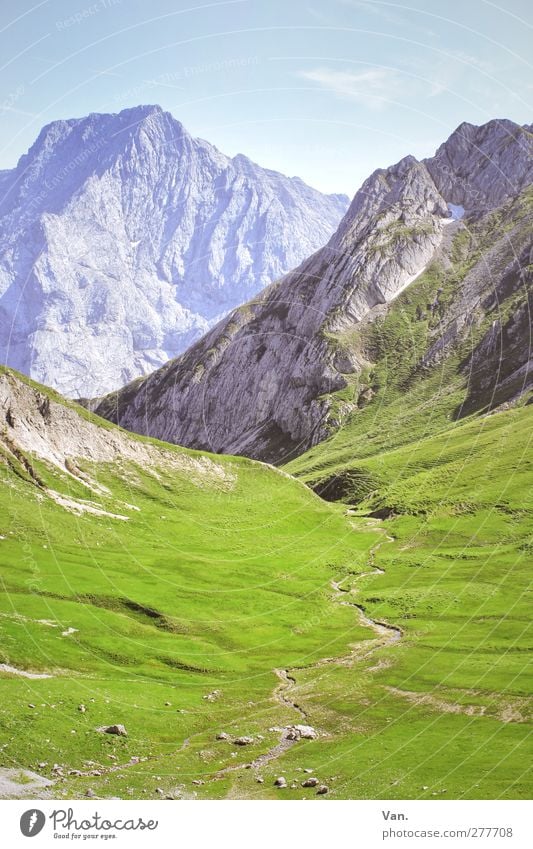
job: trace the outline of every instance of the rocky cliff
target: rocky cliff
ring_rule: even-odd
[[[42,130],[36,142],[14,170],[0,173],[0,360],[70,396],[98,394],[119,387],[140,374],[146,374],[177,355],[235,306],[245,301],[329,240],[347,207],[348,197],[322,195],[299,180],[261,168],[242,155],[230,159],[207,142],[191,137],[180,123],[158,107],[140,107],[112,115],[96,115],[53,123]]]
[[[331,427],[331,394],[347,386],[348,376],[363,370],[369,361],[356,329],[388,306],[435,261],[457,265],[457,275],[445,306],[439,303],[438,321],[432,323],[424,366],[429,369],[475,326],[479,326],[504,289],[509,275],[515,280],[516,308],[520,316],[512,319],[521,326],[528,316],[523,303],[531,243],[530,208],[527,191],[532,179],[532,130],[506,121],[493,121],[481,128],[462,124],[432,158],[420,163],[410,156],[390,168],[376,171],[360,188],[331,242],[255,299],[235,311],[181,357],[153,374],[93,404],[97,412],[133,430],[185,445],[281,462],[325,438]],[[514,373],[526,367],[530,348],[521,328],[516,344]],[[462,232],[475,234],[459,259],[456,243]],[[350,345],[337,342],[352,333]]]

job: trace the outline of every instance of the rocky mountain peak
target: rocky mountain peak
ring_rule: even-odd
[[[255,164],[242,155],[232,160],[207,142],[192,137],[178,120],[157,106],[140,106],[114,114],[98,114],[48,124],[14,170],[0,173],[0,359],[71,397],[105,392],[153,370],[182,351],[227,312],[297,264],[329,239],[348,205],[348,198],[324,195],[310,187]]]
[[[468,210],[484,210],[502,203],[506,198],[514,196],[531,183],[533,176],[533,136],[530,127],[522,127],[507,119],[495,119],[481,126],[464,123],[459,126],[444,144],[440,146],[434,157],[427,159],[425,163],[439,191],[448,202],[464,206]]]
[[[431,159],[420,162],[410,155],[388,169],[378,169],[364,182],[330,242],[248,304],[235,311],[181,357],[143,380],[95,403],[97,412],[133,430],[191,447],[247,455],[276,463],[308,448],[328,435],[329,394],[347,386],[347,375],[361,372],[369,365],[358,346],[341,347],[331,340],[345,332],[352,333],[364,322],[383,312],[426,268],[464,224],[460,221],[465,206],[467,216],[481,216],[532,181],[528,131],[509,122],[493,122],[483,127],[460,127]],[[484,289],[488,276],[476,267],[463,299],[458,296],[453,322],[440,328],[447,345],[468,327],[468,311],[493,302]],[[500,265],[510,264],[508,237],[493,250],[496,288]],[[523,216],[518,218],[517,245],[524,240]],[[513,372],[520,369],[521,351],[513,357]],[[510,275],[520,281],[520,268]]]
[[[397,216],[405,223],[424,213],[447,217],[449,213],[446,204],[437,189],[425,164],[420,162],[414,156],[408,156],[386,169],[377,169],[362,185],[356,194],[345,216],[331,242],[333,246],[338,246],[347,238],[351,243],[370,227],[377,227],[382,229]]]

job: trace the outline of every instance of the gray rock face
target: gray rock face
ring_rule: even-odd
[[[514,400],[533,387],[533,329],[532,325],[533,307],[533,249],[530,232],[529,240],[522,250],[511,257],[496,285],[485,294],[485,304],[493,318],[491,325],[475,348],[462,364],[462,369],[468,379],[468,394],[458,414],[466,415],[485,407],[493,408],[507,401]],[[510,310],[500,310],[500,304],[508,299],[514,303]],[[519,248],[518,233],[512,249]]]
[[[488,209],[498,206],[508,198],[516,196],[533,181],[533,158],[532,153],[533,125],[522,127],[508,120],[493,120],[480,127],[464,122],[437,151],[433,158],[426,160],[427,167],[440,193],[451,203],[463,206],[467,211]]]
[[[526,150],[532,148],[530,131],[507,122],[492,122],[484,127],[457,130],[432,160],[420,163],[410,156],[388,169],[376,171],[360,188],[331,242],[255,299],[235,311],[182,356],[154,374],[93,404],[97,412],[129,429],[183,445],[219,452],[242,454],[274,462],[284,461],[317,443],[327,434],[328,394],[345,386],[345,374],[359,370],[365,361],[355,353],[339,353],[331,343],[331,334],[353,329],[379,305],[387,305],[425,269],[454,227],[465,225],[453,224],[446,204],[464,205],[469,215],[479,216],[510,193],[512,185],[524,185],[532,178]],[[493,184],[493,176],[505,167],[508,172],[500,176],[501,187]],[[467,315],[471,304],[465,302],[458,320]],[[491,165],[491,144],[494,148],[497,165]]]
[[[192,138],[178,121],[158,107],[140,107],[112,115],[90,115],[86,118],[55,122],[43,129],[33,146],[12,171],[0,172],[0,360],[69,396],[100,394],[113,389],[175,357],[237,304],[244,302],[328,240],[348,206],[348,197],[322,195],[299,180],[261,168],[240,154],[231,160],[207,142]]]

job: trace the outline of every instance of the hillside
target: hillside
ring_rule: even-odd
[[[430,380],[451,398],[445,415],[459,416],[494,407],[519,397],[531,384],[531,312],[529,302],[531,288],[532,130],[506,121],[491,121],[481,127],[462,124],[431,158],[420,163],[411,155],[387,169],[379,169],[363,184],[329,244],[218,325],[186,353],[153,374],[90,404],[99,414],[134,431],[193,447],[224,453],[235,453],[283,464],[328,437],[387,384],[400,399],[415,382]]]
[[[327,787],[325,798],[527,798],[528,720],[531,715],[526,676],[529,620],[526,609],[532,508],[523,495],[530,471],[531,406],[449,425],[450,435],[424,438],[415,445],[356,458],[374,487],[355,511],[323,501],[285,472],[242,458],[204,455],[129,434],[11,371],[0,374],[2,496],[0,628],[1,732],[0,791],[6,796],[161,798],[316,798],[317,787]],[[356,456],[347,428],[343,447],[326,442],[298,460],[297,473],[313,481]],[[368,514],[384,507],[395,515],[382,524]],[[124,724],[127,735],[104,733],[101,728]]]
[[[113,114],[92,114],[83,118],[58,121],[44,127],[32,147],[13,170],[0,172],[0,361],[73,397],[105,393],[152,371],[180,353],[229,311],[251,297],[325,243],[335,229],[348,206],[348,197],[322,194],[300,181],[260,167],[243,155],[228,158],[208,142],[192,137],[180,122],[156,106],[141,106]]]

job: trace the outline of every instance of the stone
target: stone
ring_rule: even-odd
[[[126,729],[123,724],[115,724],[107,726],[103,726],[100,730],[105,733],[120,736],[128,736]]]
[[[318,733],[312,726],[308,725],[298,724],[299,725],[288,726],[286,734],[286,739],[292,740],[309,739],[314,739],[318,738]]]
[[[302,739],[314,739],[318,738],[318,733],[312,726],[308,725],[299,724],[294,726],[294,728],[298,733]]]
[[[310,777],[302,782],[302,787],[314,787],[318,785],[318,779],[314,777]]]
[[[249,745],[253,743],[254,741],[253,737],[246,736],[242,736],[234,739],[233,742],[234,745],[243,746]]]
[[[278,777],[274,782],[274,786],[278,787],[279,788],[286,788],[287,786],[287,782],[285,778],[283,777]]]
[[[221,695],[221,691],[217,689],[216,689],[211,692],[207,694],[202,697],[204,700],[212,701],[216,701]]]
[[[317,795],[324,795],[328,793],[329,792],[329,788],[325,785],[321,785],[316,791]]]

